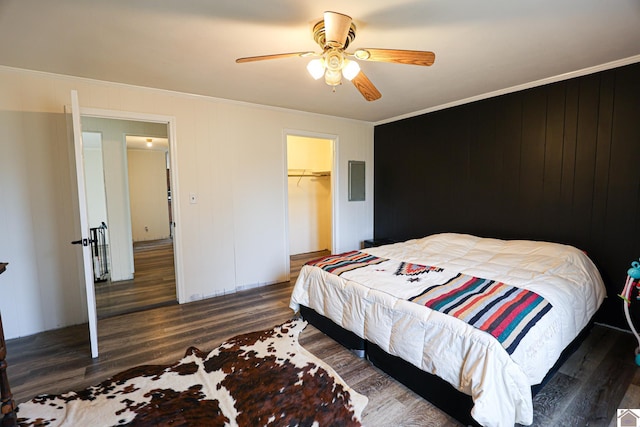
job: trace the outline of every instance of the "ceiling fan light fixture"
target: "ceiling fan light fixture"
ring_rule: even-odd
[[[425,66],[431,66],[435,60],[435,53],[427,51],[372,48],[364,48],[358,49],[353,53],[345,52],[356,36],[356,26],[350,16],[336,12],[326,11],[322,20],[317,22],[313,28],[313,39],[322,50],[318,53],[309,51],[274,54],[245,57],[236,59],[236,63],[241,63],[294,57],[315,58],[307,64],[307,70],[315,80],[319,80],[323,75],[326,84],[332,87],[334,93],[337,86],[342,84],[343,78],[352,82],[355,87],[367,101],[374,101],[381,98],[381,93],[361,69],[357,61],[370,61]]]
[[[340,85],[341,83],[342,75],[340,71],[336,71],[328,69],[327,69],[324,75],[326,84],[334,87]]]
[[[358,63],[354,61],[346,60],[345,58],[345,65],[343,69],[342,68],[342,73],[345,78],[350,81],[357,76],[360,72],[360,67]]]
[[[320,79],[324,74],[325,72],[325,68],[324,63],[322,59],[313,59],[308,63],[307,68],[308,71],[311,76],[316,80]]]
[[[342,51],[338,49],[328,49],[324,54],[324,63],[327,69],[334,71],[338,71],[342,70],[345,64],[345,60],[344,55]]]

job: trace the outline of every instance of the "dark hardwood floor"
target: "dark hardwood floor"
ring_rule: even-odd
[[[97,312],[100,319],[166,305],[177,304],[173,244],[171,239],[136,242],[133,249],[134,255],[135,274],[133,280],[113,282],[109,281],[96,283],[95,288]]]
[[[87,325],[79,325],[7,341],[8,373],[15,399],[18,404],[40,393],[56,393],[85,387],[127,368],[141,364],[166,363],[180,358],[191,344],[206,352],[233,335],[271,327],[294,316],[288,306],[290,293],[300,268],[305,259],[318,257],[322,252],[292,257],[291,265],[292,277],[290,283],[281,283],[187,304],[166,306],[104,318],[98,322],[100,355],[96,360],[90,357]],[[632,334],[596,325],[586,341],[534,399],[535,426],[616,426],[616,408],[640,408],[640,373],[634,362],[635,339]],[[331,365],[355,390],[368,396],[369,402],[363,414],[365,426],[460,426],[457,422],[364,360],[358,358],[310,325],[306,327],[300,339],[303,346]]]

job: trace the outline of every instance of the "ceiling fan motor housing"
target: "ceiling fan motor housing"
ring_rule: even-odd
[[[327,44],[326,38],[325,27],[325,20],[320,20],[322,21],[317,22],[313,29],[313,36],[316,43],[324,50],[330,48],[337,48],[341,46],[335,46],[331,44]],[[349,29],[346,39],[342,48],[346,49],[349,45],[355,38],[356,34],[356,27],[354,23],[351,23]]]

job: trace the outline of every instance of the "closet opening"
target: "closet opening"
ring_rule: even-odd
[[[308,258],[316,255],[320,256],[331,253],[334,246],[334,186],[335,138],[304,135],[287,134],[286,138],[287,168],[288,234],[290,262],[300,257]]]

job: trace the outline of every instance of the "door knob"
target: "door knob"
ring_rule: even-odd
[[[83,246],[88,246],[92,241],[91,239],[83,238],[85,239],[76,240],[71,242],[71,244],[80,244]]]

